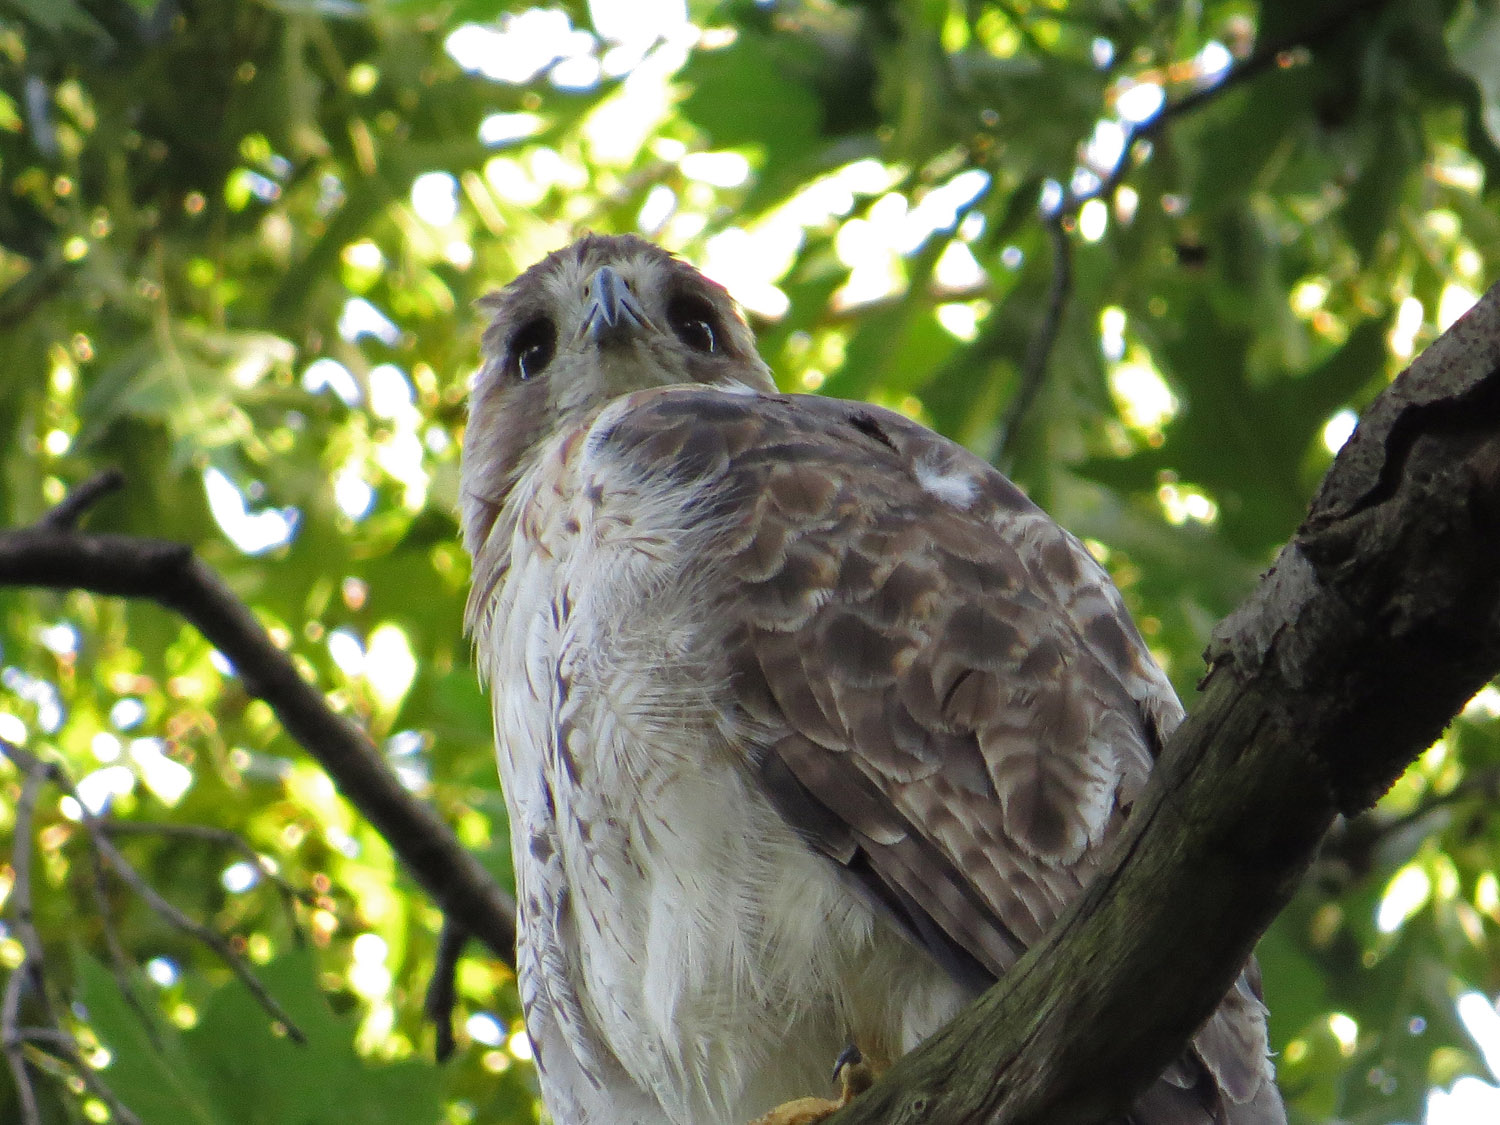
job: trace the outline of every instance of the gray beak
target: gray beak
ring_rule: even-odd
[[[647,324],[647,318],[640,304],[623,279],[612,267],[602,266],[592,277],[589,288],[589,302],[580,334],[591,336],[598,346],[626,341]]]

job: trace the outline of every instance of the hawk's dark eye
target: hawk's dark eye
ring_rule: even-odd
[[[517,376],[523,380],[533,378],[542,372],[550,362],[555,352],[556,330],[552,320],[543,315],[529,321],[512,336],[509,346],[510,361]]]
[[[716,314],[710,304],[700,297],[683,294],[672,298],[667,310],[668,324],[679,339],[689,347],[706,354],[713,354],[721,350]]]

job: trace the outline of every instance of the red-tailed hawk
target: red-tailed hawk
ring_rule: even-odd
[[[726,291],[656,246],[634,237],[588,237],[542,260],[494,298],[464,446],[462,524],[475,567],[467,621],[492,692],[500,770],[510,815],[519,909],[518,980],[545,1101],[559,1125],[739,1125],[799,1096],[828,1091],[830,1065],[853,1045],[876,1066],[914,1047],[1013,963],[1094,874],[1181,709],[1106,575],[1085,550],[991,466],[905,417],[868,405],[779,392]],[[1136,1125],[1284,1122],[1266,1053],[1264,1009],[1244,978],[1184,1054],[1131,1110]]]

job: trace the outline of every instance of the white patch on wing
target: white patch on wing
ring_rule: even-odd
[[[960,510],[966,510],[972,506],[978,495],[978,484],[968,473],[946,471],[928,462],[919,460],[915,466],[915,475],[920,486],[932,496]]]

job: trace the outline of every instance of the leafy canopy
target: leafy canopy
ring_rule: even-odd
[[[466,570],[453,519],[465,389],[482,323],[473,301],[582,229],[644,231],[724,280],[748,308],[783,388],[869,399],[914,415],[998,461],[1105,561],[1186,698],[1208,633],[1270,560],[1365,401],[1500,274],[1500,8],[1491,0],[1122,3],[1117,0],[894,0],[509,4],[496,0],[11,0],[0,20],[0,495],[7,527],[28,525],[101,466],[120,465],[129,483],[90,527],[182,540],[218,569],[336,708],[368,729],[406,782],[508,883],[507,824],[492,765],[490,721],[460,634]],[[265,873],[226,845],[151,830],[119,840],[142,874],[181,910],[229,935],[309,1038],[297,1048],[218,960],[113,882],[98,899],[76,801],[44,788],[31,841],[14,839],[21,775],[0,763],[0,837],[38,855],[31,896],[54,985],[78,1002],[68,1018],[100,1076],[144,1122],[528,1122],[538,1113],[510,971],[473,952],[458,967],[458,1056],[437,1070],[420,1008],[440,920],[373,831],[197,633],[158,607],[89,595],[0,591],[0,736],[65,763],[88,806],[126,820],[230,829],[303,895],[289,919]],[[1342,828],[1260,950],[1283,1086],[1299,1121],[1480,1121],[1500,1099],[1500,839],[1490,801],[1500,774],[1500,694],[1487,689],[1373,813]],[[38,1076],[46,1121],[108,1118],[104,1101]],[[113,939],[149,1019],[130,1008],[107,968]],[[0,1118],[19,1118],[9,1073],[0,1078]],[[8,971],[23,957],[12,922],[0,942]],[[0,866],[0,899],[15,891],[15,863]]]

